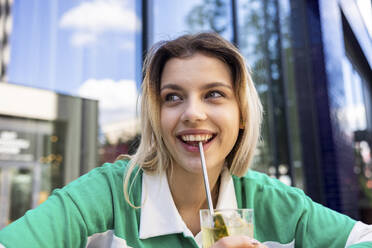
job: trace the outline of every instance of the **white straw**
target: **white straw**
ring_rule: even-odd
[[[213,204],[211,196],[211,192],[209,187],[209,183],[207,171],[205,159],[203,149],[202,142],[199,142],[199,149],[200,153],[201,161],[203,172],[204,182],[207,199],[208,205],[211,215],[212,216],[214,216]]]

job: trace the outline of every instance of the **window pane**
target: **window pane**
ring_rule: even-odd
[[[31,201],[32,203],[32,172],[28,169],[11,169],[11,174],[10,172],[11,180],[10,209],[10,215],[9,222],[12,222],[24,215],[27,210],[32,207]]]
[[[253,78],[263,104],[265,115],[262,130],[262,141],[259,145],[255,162],[253,167],[256,169],[277,177],[287,184],[293,184],[291,176],[292,165],[289,140],[290,136],[287,125],[288,113],[286,96],[288,89],[286,86],[287,66],[286,61],[282,60],[287,58],[282,56],[282,49],[285,49],[287,40],[282,41],[282,37],[286,33],[281,31],[281,25],[285,25],[285,13],[280,13],[281,3],[283,6],[283,1],[265,0],[260,1],[256,0],[238,0],[237,4],[239,48],[247,60],[251,68]],[[287,21],[287,27],[289,30],[289,25]]]
[[[266,23],[263,10],[263,1],[245,0],[237,1],[238,8],[238,21],[239,25],[238,30],[239,39],[239,44],[241,51],[246,58],[248,63],[252,70],[253,74],[253,78],[263,104],[265,113],[264,117],[264,121],[262,129],[262,134],[263,142],[260,142],[258,149],[254,167],[259,170],[266,172],[273,176],[277,175],[277,168],[274,162],[273,149],[274,143],[270,137],[274,137],[269,126],[269,112],[268,111],[270,98],[269,93],[270,88],[269,81],[268,49],[267,45],[268,43],[265,31]]]
[[[340,117],[343,121],[344,128],[353,134],[354,142],[354,152],[355,156],[354,173],[358,176],[359,195],[359,199],[358,203],[362,220],[367,220],[370,218],[372,211],[371,209],[372,205],[372,158],[371,128],[368,124],[367,118],[368,116],[366,110],[371,108],[371,102],[369,94],[369,85],[363,75],[358,69],[349,53],[343,59],[344,86],[347,93],[345,96],[346,99],[344,108],[340,112]]]
[[[174,38],[182,34],[189,33],[193,33],[203,31],[213,31],[219,33],[227,39],[232,41],[232,22],[231,3],[227,0],[192,0],[188,1],[160,0],[153,0],[153,22],[151,22],[154,36],[150,38],[155,42],[166,39]],[[172,23],[169,25],[170,19]]]
[[[290,0],[280,0],[279,3],[280,36],[281,50],[281,60],[282,68],[281,72],[283,76],[284,96],[282,96],[286,99],[287,117],[287,125],[286,129],[288,133],[289,142],[290,158],[292,168],[291,169],[291,174],[294,187],[295,186],[304,189],[304,179],[302,161],[302,155],[300,135],[297,104],[295,83],[293,50],[292,43],[290,16]]]
[[[74,0],[52,1],[28,0],[30,1],[14,1],[12,9],[13,21],[13,29],[11,35],[11,48],[10,63],[8,67],[8,82],[17,84],[56,91],[60,93],[99,100],[99,107],[100,139],[103,144],[115,145],[124,133],[126,134],[124,139],[135,135],[132,127],[125,129],[127,125],[121,125],[121,129],[117,130],[111,126],[121,122],[135,122],[135,108],[138,88],[141,76],[141,10],[140,1],[129,1],[115,0],[109,1],[91,0]]]

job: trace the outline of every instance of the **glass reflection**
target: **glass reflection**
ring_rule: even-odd
[[[302,163],[302,155],[300,135],[297,104],[296,93],[296,88],[294,72],[294,64],[293,51],[291,42],[290,11],[290,0],[279,0],[279,12],[280,32],[281,54],[284,92],[287,120],[287,124],[286,128],[288,135],[289,143],[288,141],[289,149],[288,147],[289,158],[291,162],[292,168],[289,168],[292,177],[292,184],[297,187],[304,189],[304,179]]]
[[[265,111],[262,133],[263,142],[259,145],[254,168],[263,171],[273,176],[285,178],[288,183],[286,175],[290,175],[290,169],[287,169],[284,176],[279,170],[279,165],[282,168],[291,168],[290,149],[288,142],[287,123],[286,94],[285,90],[282,60],[281,54],[282,50],[281,31],[281,24],[285,23],[284,19],[288,19],[288,16],[279,13],[280,7],[278,1],[270,0],[238,0],[238,24],[239,46],[251,67],[253,79],[259,92]]]
[[[368,122],[368,115],[366,109],[371,109],[372,104],[370,94],[369,86],[363,75],[352,62],[353,60],[347,56],[345,56],[342,61],[344,78],[345,96],[345,102],[343,108],[340,108],[338,116],[342,121],[344,129],[349,131],[349,134],[354,137],[354,153],[355,157],[354,168],[354,173],[358,176],[359,195],[359,199],[358,203],[361,217],[362,220],[368,223],[372,220],[372,156],[371,150],[372,146],[372,131],[371,123]]]
[[[56,122],[38,121],[30,119],[11,118],[0,116],[0,218],[0,228],[21,217],[28,209],[33,208],[45,201],[51,193],[53,189],[63,186],[64,180],[64,169],[65,143],[66,130],[63,123]]]
[[[269,97],[269,91],[271,91],[268,78],[269,74],[268,72],[267,55],[268,49],[265,30],[265,21],[263,9],[263,3],[267,4],[267,1],[245,0],[239,0],[238,4],[239,42],[240,49],[250,65],[253,73],[253,79],[260,95],[261,100],[263,104],[265,113],[271,113],[267,111],[270,98]],[[269,120],[269,114],[264,114],[264,123],[262,129],[262,134],[263,142],[260,143],[258,149],[258,153],[256,157],[255,165],[258,165],[256,169],[267,172],[274,177],[277,173],[276,165],[274,167],[274,157],[272,156],[273,148],[273,141],[269,138],[275,136],[270,135]]]
[[[16,169],[12,168],[11,171],[11,179],[10,210],[9,219],[8,224],[14,221],[25,214],[26,211],[31,208],[32,204],[32,172],[28,169]]]
[[[228,40],[232,41],[232,20],[231,3],[227,0],[197,0],[183,1],[181,5],[179,1],[166,0],[164,1],[157,0],[159,1],[154,1],[153,15],[154,17],[153,22],[153,31],[154,37],[152,37],[153,42],[166,39],[172,38],[185,33],[193,33],[203,31],[213,31],[219,33]],[[169,25],[169,20],[172,20],[172,25]]]
[[[365,130],[367,127],[367,122],[363,92],[363,87],[362,78],[357,71],[353,66],[348,58],[344,57],[343,62],[342,60],[344,79],[344,83],[345,91],[349,93],[344,95],[346,99],[345,106],[341,111],[341,116],[346,119],[341,122],[348,126],[345,126],[345,130],[350,130],[354,131],[359,130]]]
[[[74,0],[52,1],[29,0],[29,1],[14,1],[12,8],[13,27],[10,39],[11,50],[8,71],[9,82],[12,83],[60,92],[65,94],[99,100],[99,108],[100,140],[102,144],[109,143],[114,149],[121,133],[128,133],[124,125],[121,130],[112,131],[111,125],[124,121],[131,121],[136,119],[135,112],[138,88],[141,80],[141,66],[142,60],[141,47],[141,1],[132,1],[112,0],[108,1],[96,0]],[[119,136],[114,139],[107,139],[108,136]]]

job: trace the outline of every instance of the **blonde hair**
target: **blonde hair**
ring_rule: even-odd
[[[166,147],[161,134],[160,121],[160,88],[162,71],[167,61],[172,58],[184,58],[189,57],[197,53],[203,53],[221,60],[229,67],[233,77],[234,88],[240,110],[241,126],[237,140],[233,148],[225,159],[232,175],[243,176],[249,167],[253,157],[259,137],[262,118],[262,106],[250,75],[248,71],[243,57],[240,53],[237,48],[217,34],[213,33],[201,33],[192,35],[185,35],[173,40],[160,42],[154,45],[148,53],[144,63],[144,79],[142,85],[141,112],[141,140],[138,149],[132,157],[126,156],[120,158],[130,159],[128,170],[124,178],[124,192],[126,201],[133,206],[130,202],[129,197],[130,188],[129,183],[132,173],[137,166],[144,171],[155,173],[159,173],[168,169],[172,163],[171,155]]]

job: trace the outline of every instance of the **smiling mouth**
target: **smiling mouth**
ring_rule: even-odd
[[[196,135],[181,135],[177,137],[184,143],[191,146],[198,146],[198,143],[202,141],[203,145],[208,143],[217,135],[215,134],[200,134]]]

